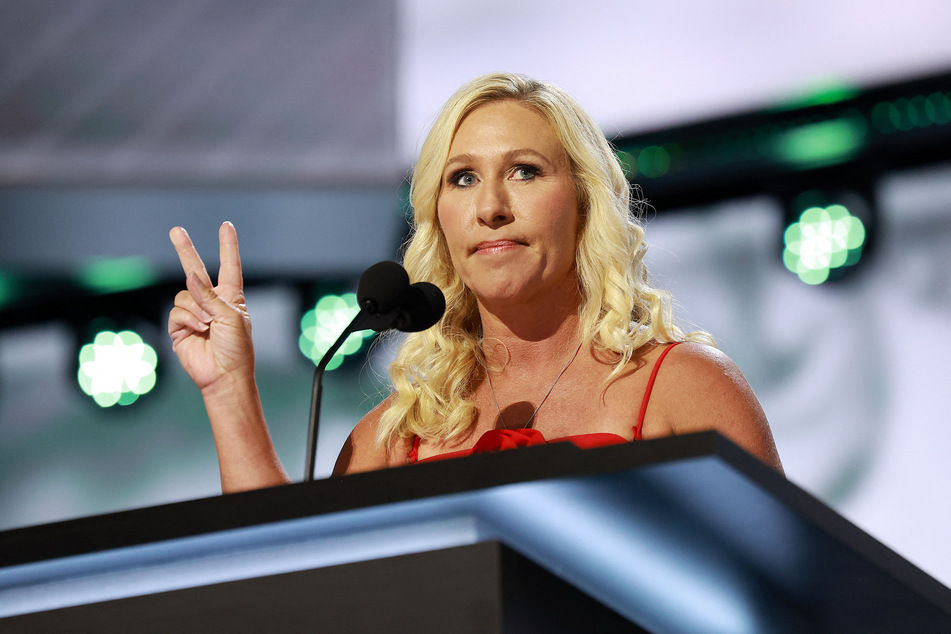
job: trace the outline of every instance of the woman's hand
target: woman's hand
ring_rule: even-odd
[[[170,232],[170,238],[176,250],[186,276],[186,290],[179,292],[169,316],[168,330],[173,348],[185,370],[205,396],[231,388],[236,382],[254,380],[254,358],[250,318],[246,309],[241,264],[235,227],[226,221],[219,229],[220,263],[217,286],[213,286],[207,271],[189,236],[183,228],[175,227]]]
[[[229,221],[219,229],[220,265],[217,286],[213,286],[206,269],[187,233],[180,227],[172,228],[170,235],[186,275],[187,290],[178,293],[170,313],[168,330],[175,351],[187,373],[201,390],[213,432],[221,476],[222,489],[225,493],[288,483],[289,479],[278,458],[268,433],[254,376],[254,358],[250,319],[246,309],[241,265],[235,228]]]

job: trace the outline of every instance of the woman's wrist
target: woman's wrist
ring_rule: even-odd
[[[243,371],[231,371],[205,386],[201,387],[200,392],[206,406],[224,406],[248,399],[257,400],[259,399],[254,369],[252,367]]]

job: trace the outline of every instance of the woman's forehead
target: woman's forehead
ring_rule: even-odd
[[[521,149],[527,149],[549,155],[554,159],[565,154],[564,146],[547,118],[535,108],[515,100],[502,100],[479,105],[462,119],[451,141],[447,162],[451,161],[458,155],[494,154]]]

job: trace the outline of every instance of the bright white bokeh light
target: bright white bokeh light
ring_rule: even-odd
[[[114,332],[102,331],[97,334],[93,342],[82,347],[79,356],[79,368],[77,376],[81,389],[90,396],[102,407],[131,404],[154,387],[156,380],[157,355],[154,349],[143,341],[140,335],[131,331]]]
[[[832,205],[826,208],[812,207],[803,212],[798,221],[789,226],[784,234],[785,248],[783,256],[786,267],[799,276],[802,281],[808,284],[819,284],[828,280],[831,270],[853,264],[858,261],[865,243],[866,233],[863,223],[855,217],[842,205]]]

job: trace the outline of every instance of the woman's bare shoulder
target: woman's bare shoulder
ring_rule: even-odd
[[[648,412],[661,418],[670,433],[681,434],[707,430],[718,431],[777,469],[782,470],[766,415],[747,380],[735,362],[726,354],[714,347],[699,343],[685,342],[671,349],[658,373]]]
[[[681,343],[673,348],[668,355],[665,364],[666,368],[682,374],[681,379],[703,382],[725,380],[731,382],[747,383],[736,363],[727,355],[716,347],[705,344],[686,341]]]
[[[378,425],[383,414],[395,398],[395,394],[391,394],[360,420],[352,431],[341,450],[334,468],[333,475],[342,475],[359,472],[375,470],[405,464],[405,459],[411,448],[405,439],[398,439],[385,445],[380,445],[377,441]]]

